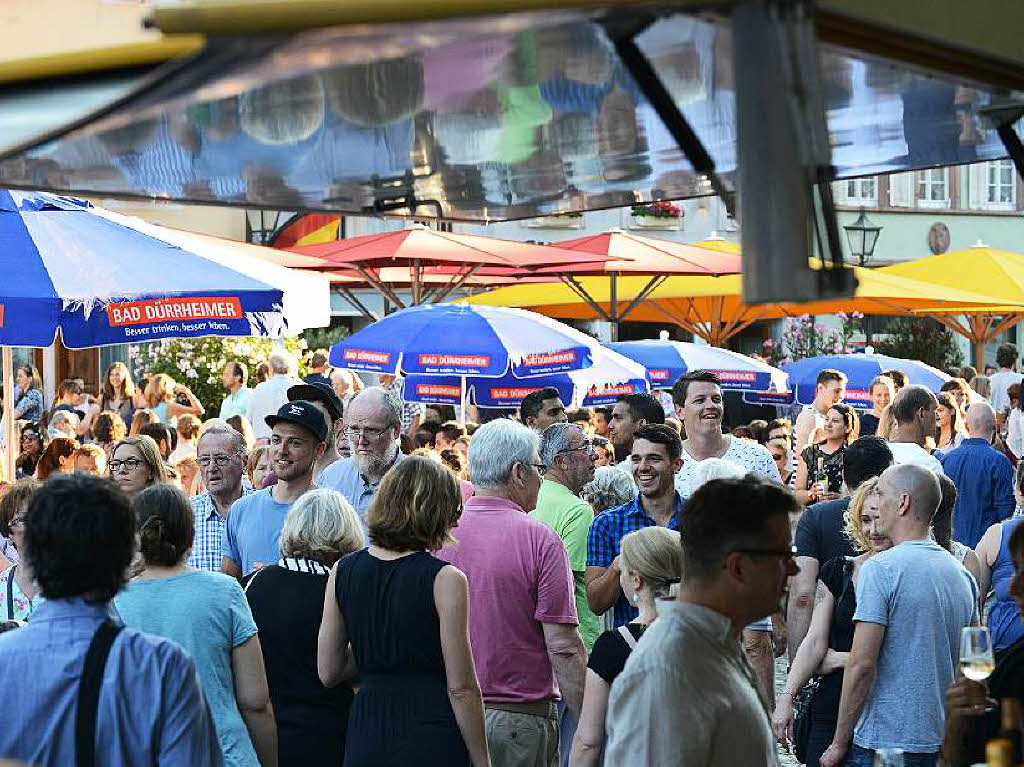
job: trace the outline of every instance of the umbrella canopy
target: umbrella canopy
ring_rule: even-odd
[[[717,374],[722,384],[722,389],[744,391],[776,391],[783,392],[787,390],[787,377],[784,372],[761,361],[726,349],[684,342],[672,341],[664,337],[657,340],[646,340],[608,343],[609,348],[643,365],[653,388],[658,389],[668,389],[686,372],[692,370],[708,370]]]
[[[50,346],[59,329],[66,347],[81,348],[172,337],[194,337],[206,335],[277,336],[285,331],[282,290],[196,253],[124,225],[102,214],[88,202],[49,194],[0,191],[0,344],[14,346]]]
[[[876,273],[913,279],[934,285],[936,294],[944,295],[948,289],[966,290],[991,295],[1001,307],[992,307],[993,311],[965,312],[966,322],[950,316],[931,315],[947,327],[971,340],[975,345],[975,362],[979,369],[983,366],[984,345],[1024,319],[1024,254],[990,247],[980,242],[973,247],[879,268]]]
[[[789,379],[789,387],[799,405],[810,405],[814,400],[817,376],[823,369],[830,368],[844,372],[848,379],[844,401],[856,408],[872,408],[873,404],[870,394],[871,381],[885,371],[894,369],[902,371],[907,377],[909,383],[923,386],[937,393],[950,376],[922,362],[876,354],[845,354],[807,358],[782,365]],[[762,404],[785,404],[792,401],[793,397],[785,398],[774,394],[764,398],[745,395],[745,400]]]
[[[953,288],[943,289],[938,296],[934,284],[881,273],[875,270],[852,267],[859,283],[854,296],[797,304],[793,303],[745,304],[741,298],[741,279],[739,275],[716,277],[670,277],[635,305],[630,318],[635,321],[672,322],[702,338],[712,345],[719,345],[755,321],[844,311],[886,315],[912,315],[923,309],[938,314],[957,314],[972,308],[989,307],[1002,303],[988,294],[979,294]],[[474,305],[518,306],[563,319],[602,319],[594,307],[566,285],[534,285],[526,284],[496,289],[467,299]],[[580,282],[602,310],[608,313],[612,299],[607,281],[581,277]],[[647,284],[646,278],[626,277],[618,280],[618,302],[630,302],[642,294]]]
[[[295,253],[320,259],[324,270],[346,269],[355,271],[396,305],[404,309],[406,305],[376,271],[385,267],[404,266],[410,270],[409,284],[411,288],[413,306],[428,301],[439,303],[483,269],[490,267],[500,270],[498,276],[528,274],[542,267],[565,267],[583,262],[603,261],[607,259],[552,247],[476,235],[456,234],[434,230],[419,224],[407,229],[293,248]],[[422,271],[429,267],[438,268],[438,274],[448,274],[447,281],[432,289],[425,288]]]
[[[548,387],[557,389],[563,402],[577,406],[597,406],[613,404],[619,396],[647,392],[650,388],[644,367],[628,358],[593,341],[590,347],[593,363],[591,367],[570,372],[531,377],[526,381],[509,374],[500,378],[466,377],[466,391],[473,402],[482,407],[518,407],[525,396],[534,391]],[[404,393],[406,399],[418,402],[459,405],[463,382],[457,377],[431,377],[414,375],[406,379]]]
[[[740,273],[741,260],[738,245],[731,243],[732,249],[704,247],[704,242],[684,243],[647,237],[616,228],[602,233],[553,243],[552,247],[600,256],[603,260],[590,264],[571,265],[564,267],[544,267],[540,272],[558,272],[568,274],[637,274],[704,275],[715,276]]]
[[[355,333],[333,346],[330,351],[330,362],[333,366],[378,373],[500,377],[510,373],[517,379],[584,368],[592,364],[591,339],[568,326],[535,313],[516,309],[469,306],[465,304],[439,304],[411,307],[392,314]]]

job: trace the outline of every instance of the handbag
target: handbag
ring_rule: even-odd
[[[821,682],[821,675],[816,675],[805,684],[793,699],[794,721],[793,749],[797,760],[803,764],[807,763],[807,748],[809,740],[811,726],[810,719],[810,709]],[[852,582],[853,563],[851,558],[847,557],[842,590],[836,601],[837,605],[845,596]]]

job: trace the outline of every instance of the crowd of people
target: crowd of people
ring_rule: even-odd
[[[224,400],[213,418],[189,389],[158,373],[136,385],[124,364],[112,364],[94,401],[77,381],[65,381],[48,410],[36,370],[20,367],[14,416],[21,426],[17,470],[0,497],[0,681],[19,688],[20,699],[0,733],[0,756],[45,765],[90,758],[97,764],[359,765],[774,764],[781,746],[809,765],[870,765],[878,749],[902,748],[907,765],[971,764],[997,724],[986,696],[1013,697],[1024,685],[1018,570],[1024,563],[1024,533],[1018,533],[1024,478],[1015,447],[1023,440],[1017,349],[1006,344],[992,376],[958,375],[934,393],[892,370],[871,382],[872,410],[860,413],[844,403],[846,376],[828,368],[818,375],[813,403],[794,415],[728,428],[721,382],[713,372],[692,370],[674,383],[670,397],[626,394],[609,407],[567,408],[556,389],[534,389],[511,417],[474,409],[472,422],[459,423],[449,409],[404,401],[402,379],[385,375],[373,386],[314,352],[303,380],[288,354],[272,353],[262,380],[250,389],[246,362],[230,360],[223,369]],[[989,627],[996,665],[990,689],[956,676],[960,631],[980,621]],[[791,665],[785,684],[776,690],[775,662],[786,655]]]

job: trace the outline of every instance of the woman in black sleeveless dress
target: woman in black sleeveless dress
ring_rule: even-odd
[[[368,514],[371,548],[342,557],[329,579],[319,640],[318,669],[323,683],[329,687],[344,679],[350,644],[361,686],[350,713],[344,763],[348,767],[488,765],[482,699],[468,639],[468,587],[463,573],[426,552],[443,546],[463,507],[458,482],[448,468],[426,458],[410,457],[398,463],[384,478]]]

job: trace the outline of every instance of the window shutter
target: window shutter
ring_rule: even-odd
[[[895,174],[889,176],[889,204],[894,207],[911,207],[914,196],[915,173],[911,172]]]
[[[968,166],[969,177],[968,188],[968,195],[967,208],[975,210],[979,210],[984,208],[987,202],[988,163],[978,163]]]

